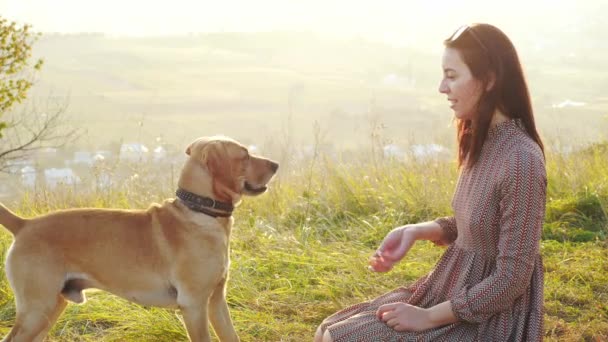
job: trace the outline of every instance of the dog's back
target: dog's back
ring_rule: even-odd
[[[0,202],[0,224],[7,228],[15,237],[25,224],[26,220],[18,216],[12,212],[2,204]]]

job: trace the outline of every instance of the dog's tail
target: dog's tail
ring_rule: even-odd
[[[15,237],[26,223],[26,220],[18,216],[12,212],[0,203],[0,224],[7,228]]]

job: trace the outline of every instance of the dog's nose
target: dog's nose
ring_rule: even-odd
[[[279,164],[275,162],[271,161],[269,161],[271,170],[274,172],[276,172],[278,170]]]

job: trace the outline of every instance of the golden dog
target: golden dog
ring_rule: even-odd
[[[232,323],[225,297],[225,292],[229,266],[229,238],[233,222],[232,211],[243,195],[258,195],[266,191],[268,183],[278,169],[278,164],[268,159],[253,155],[243,146],[228,137],[199,138],[187,148],[186,153],[189,157],[182,170],[178,184],[177,198],[166,200],[162,205],[154,204],[146,210],[80,209],[65,210],[29,219],[20,218],[0,204],[0,221],[15,237],[6,260],[6,273],[16,299],[16,323],[3,341],[42,341],[67,304],[66,299],[80,304],[85,301],[84,289],[95,288],[107,291],[131,301],[145,305],[180,308],[191,341],[210,341],[209,320],[221,341],[239,341]]]

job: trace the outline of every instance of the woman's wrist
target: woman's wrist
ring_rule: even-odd
[[[450,301],[446,301],[426,309],[427,322],[429,328],[435,328],[449,324],[454,323],[458,321],[458,319],[455,315],[452,309],[451,303]]]
[[[432,221],[428,221],[430,222],[425,222],[411,225],[407,225],[403,227],[411,234],[412,234],[416,240],[425,240],[436,241],[442,238],[443,231],[438,223]]]
[[[423,231],[419,225],[417,224],[409,224],[402,227],[404,235],[405,234],[411,234],[415,240],[421,240],[423,235]]]

